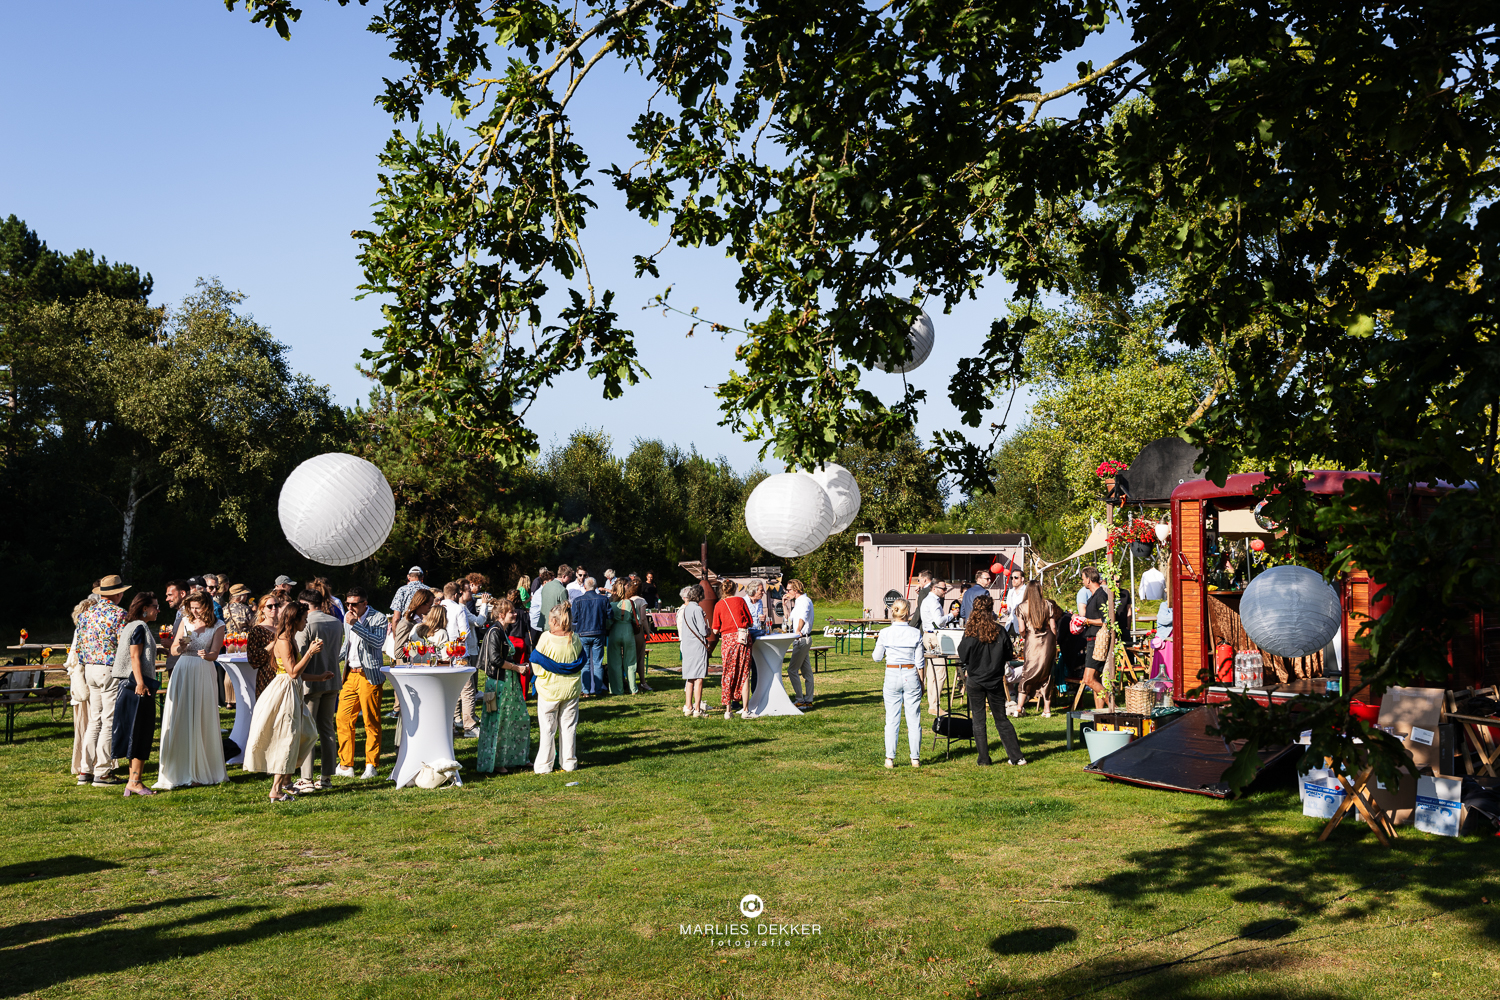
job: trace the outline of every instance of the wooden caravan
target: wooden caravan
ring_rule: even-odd
[[[1173,681],[1175,699],[1192,702],[1227,701],[1226,687],[1214,682],[1215,647],[1224,643],[1237,650],[1254,648],[1239,622],[1240,583],[1217,578],[1208,542],[1206,521],[1217,519],[1222,539],[1231,520],[1241,532],[1258,530],[1247,516],[1257,501],[1252,492],[1266,477],[1260,473],[1230,475],[1222,488],[1205,479],[1180,484],[1171,494],[1171,568],[1169,579],[1174,616],[1173,626],[1176,666]],[[1366,572],[1357,569],[1336,581],[1343,610],[1343,624],[1335,644],[1344,683],[1356,694],[1366,687],[1359,671],[1369,654],[1356,640],[1364,623],[1380,615],[1380,608],[1372,606],[1372,593],[1379,587]],[[1454,666],[1449,686],[1462,687],[1492,683],[1500,669],[1500,615],[1479,614],[1473,616],[1472,634],[1450,644],[1449,661]],[[1286,697],[1312,692],[1324,670],[1321,653],[1293,660],[1266,655],[1265,684]],[[1321,471],[1312,474],[1306,488],[1313,494],[1340,495],[1349,479],[1374,478],[1372,473]]]

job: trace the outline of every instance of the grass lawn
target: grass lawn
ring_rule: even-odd
[[[655,694],[583,703],[579,772],[476,776],[472,740],[458,743],[468,782],[462,790],[421,791],[351,780],[287,806],[267,804],[268,778],[231,769],[229,784],[124,801],[117,792],[75,787],[67,773],[71,726],[38,709],[18,716],[18,743],[0,747],[4,858],[0,858],[0,996],[80,997],[846,997],[1492,997],[1500,993],[1500,841],[1435,839],[1404,827],[1393,851],[1351,821],[1321,844],[1290,786],[1232,803],[1107,783],[1082,773],[1083,751],[1063,751],[1063,718],[1019,722],[1028,768],[975,768],[973,751],[926,753],[922,769],[883,769],[881,671],[865,654],[830,656],[813,712],[802,718],[728,722],[682,718],[680,681],[654,673]],[[736,949],[682,928],[743,923],[818,924],[819,932]],[[765,899],[765,914],[746,921],[738,903],[749,892]]]

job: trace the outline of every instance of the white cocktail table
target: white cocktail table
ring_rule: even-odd
[[[391,679],[400,710],[399,724],[402,736],[392,777],[398,789],[411,784],[426,762],[455,759],[452,719],[456,704],[466,682],[476,672],[473,666],[421,666],[383,667],[382,671]],[[463,783],[456,773],[452,779],[455,786]]]
[[[753,716],[799,716],[804,713],[791,703],[782,681],[782,664],[795,638],[792,634],[771,634],[757,637],[751,645],[751,654],[755,667],[755,684],[747,708]]]
[[[234,687],[236,698],[235,716],[230,738],[241,749],[237,755],[226,760],[226,765],[243,764],[245,746],[250,732],[252,715],[256,697],[256,681],[257,671],[248,664],[248,655],[244,653],[219,655],[217,662],[224,667]]]

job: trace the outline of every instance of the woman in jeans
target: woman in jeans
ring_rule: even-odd
[[[894,768],[901,713],[905,711],[911,767],[920,767],[921,730],[920,725],[921,678],[918,668],[922,655],[922,637],[920,631],[906,623],[911,607],[905,599],[897,599],[890,608],[892,625],[879,632],[872,659],[886,661],[883,695],[886,713],[885,738],[885,767]]]
[[[1020,753],[1016,732],[1005,710],[1006,702],[1004,670],[1011,653],[1009,633],[1000,627],[993,610],[993,598],[986,595],[975,598],[957,653],[967,675],[966,686],[972,719],[979,766],[990,766],[985,715],[987,701],[1005,748],[1009,763],[1017,766],[1026,764]]]

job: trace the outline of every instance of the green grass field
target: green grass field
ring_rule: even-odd
[[[1231,803],[1107,783],[1083,773],[1085,753],[1063,751],[1063,718],[1019,722],[1028,768],[975,768],[973,751],[926,753],[923,769],[883,769],[881,669],[864,655],[831,656],[815,710],[801,719],[683,719],[679,681],[653,673],[654,694],[586,702],[580,719],[580,769],[576,774],[476,776],[472,740],[458,743],[468,774],[464,789],[428,791],[351,780],[287,806],[266,803],[267,777],[231,770],[229,784],[138,799],[75,785],[67,773],[71,729],[64,715],[34,709],[18,717],[18,742],[0,748],[4,858],[0,858],[1,996],[745,998],[860,997],[1488,997],[1500,994],[1500,841],[1435,839],[1406,828],[1392,851],[1350,821],[1321,844],[1290,786]],[[746,923],[817,924],[820,932],[734,948],[682,928]],[[765,914],[747,922],[737,907],[749,892],[765,899]]]

